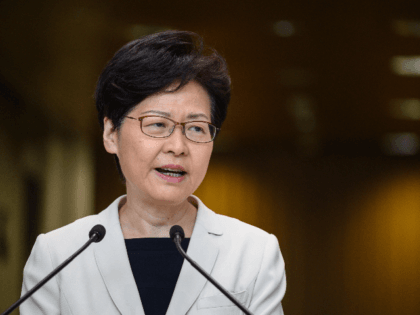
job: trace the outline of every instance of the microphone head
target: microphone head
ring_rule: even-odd
[[[179,235],[181,239],[181,242],[184,239],[185,235],[184,231],[182,227],[178,225],[175,225],[171,227],[169,234],[170,234],[170,237],[174,242],[175,240],[176,235]]]
[[[89,234],[89,238],[93,238],[91,237],[96,234],[97,236],[94,242],[100,242],[104,237],[106,233],[106,231],[103,225],[97,224],[99,225],[95,225],[90,231]]]

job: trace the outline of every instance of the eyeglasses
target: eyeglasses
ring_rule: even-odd
[[[126,116],[128,118],[139,121],[141,130],[146,135],[155,138],[165,138],[170,136],[178,125],[182,125],[182,132],[186,138],[194,142],[201,143],[207,143],[213,141],[217,133],[220,129],[210,123],[203,121],[191,121],[180,123],[165,117],[154,115],[144,116],[137,118]]]

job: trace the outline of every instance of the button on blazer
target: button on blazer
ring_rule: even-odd
[[[142,303],[131,268],[119,220],[118,206],[122,196],[99,214],[85,217],[59,229],[38,236],[24,270],[22,295],[32,288],[42,279],[83,245],[88,239],[89,230],[97,224],[102,224],[106,229],[106,235],[101,242],[93,244],[20,306],[20,315],[60,314],[65,315],[145,315]],[[196,196],[190,196],[189,200],[198,208],[197,216],[187,254],[256,315],[283,315],[281,301],[285,293],[286,285],[284,262],[276,236],[233,218],[217,214],[208,208]],[[185,260],[184,260],[166,315],[243,314],[234,304]]]

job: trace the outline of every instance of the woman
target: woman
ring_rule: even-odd
[[[283,259],[275,236],[232,218],[216,214],[193,195],[205,176],[213,148],[213,141],[225,118],[230,97],[230,81],[224,59],[213,50],[208,53],[203,48],[201,38],[192,32],[168,31],[144,37],[129,43],[117,52],[100,76],[96,92],[96,103],[106,151],[115,155],[118,169],[126,185],[127,194],[118,198],[106,209],[99,214],[86,217],[64,227],[38,237],[24,271],[22,295],[87,241],[87,234],[94,225],[101,224],[106,228],[106,237],[99,243],[91,246],[21,306],[21,315],[52,314],[241,314],[240,310],[189,264],[183,260],[169,236],[169,230],[174,225],[182,225],[186,236],[181,245],[194,260],[255,314],[283,314],[281,303],[286,287]]]

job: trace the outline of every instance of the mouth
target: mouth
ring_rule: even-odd
[[[172,177],[177,178],[182,177],[188,173],[179,169],[159,168],[156,168],[155,170],[161,174]]]

